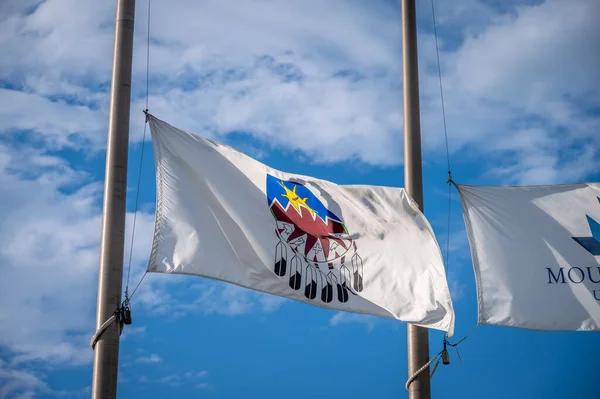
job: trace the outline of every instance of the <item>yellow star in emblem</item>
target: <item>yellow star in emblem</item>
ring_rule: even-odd
[[[314,218],[315,211],[308,206],[306,202],[308,198],[300,198],[296,193],[296,185],[294,185],[293,189],[289,190],[281,181],[280,184],[284,189],[286,194],[281,194],[282,196],[287,198],[292,206],[301,214],[300,206],[306,208],[311,214]]]

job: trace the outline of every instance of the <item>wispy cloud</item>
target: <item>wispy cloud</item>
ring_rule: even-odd
[[[176,301],[172,307],[174,311],[179,313],[181,316],[189,312],[198,312],[206,314],[217,314],[231,316],[236,316],[245,314],[256,311],[269,313],[275,311],[288,300],[284,298],[221,282],[208,280],[201,283],[193,284],[190,288],[192,292],[197,293],[198,297],[192,302],[187,302],[183,300]]]
[[[167,385],[174,388],[181,386],[193,386],[198,389],[212,389],[212,386],[203,379],[208,376],[208,372],[202,371],[197,373],[193,372],[187,372],[183,374],[183,376],[176,374],[171,374],[155,379],[151,379],[145,376],[140,377],[138,381],[142,383],[155,383]]]
[[[519,6],[512,12],[494,20],[479,34],[467,34],[463,43],[454,53],[445,54],[449,125],[454,127],[450,135],[454,142],[477,144],[470,153],[494,151],[492,162],[500,161],[501,181],[520,184],[531,184],[574,181],[581,179],[599,167],[599,143],[598,126],[600,116],[592,110],[597,109],[600,88],[597,84],[600,56],[592,48],[600,39],[600,32],[595,17],[600,11],[600,3],[593,0],[582,0],[568,3],[558,0],[549,0],[535,6]],[[582,157],[586,162],[577,163]],[[559,24],[566,21],[568,26]]]
[[[244,131],[276,148],[301,151],[318,163],[354,158],[376,165],[401,163],[400,33],[397,7],[385,2],[363,5],[359,2],[329,1],[290,1],[283,7],[276,2],[238,2],[235,13],[217,1],[180,0],[153,6],[151,65],[152,112],[189,130],[219,138],[232,132]],[[517,2],[496,6],[474,0],[461,0],[450,7],[440,3],[438,13],[451,152],[462,152],[473,160],[489,158],[491,168],[502,162],[498,178],[521,184],[580,179],[598,167],[598,140],[598,108],[597,67],[600,61],[594,47],[600,36],[594,17],[600,10],[596,0],[559,1],[549,0],[533,6]],[[14,84],[0,92],[2,131],[31,130],[54,146],[102,148],[110,73],[114,3],[88,7],[70,0],[46,1],[32,11],[10,0],[0,39],[8,55],[0,63],[4,77]],[[428,10],[423,10],[420,48],[424,148],[431,153],[444,149],[434,43],[427,21],[431,18]],[[145,87],[145,48],[139,47],[134,68],[134,100],[141,101]],[[65,8],[77,13],[79,21],[63,24]],[[143,116],[133,120],[132,138],[138,139]],[[146,34],[144,25],[135,31],[140,39]],[[138,20],[144,20],[145,9],[139,9]],[[567,162],[585,156],[588,162]],[[55,43],[60,41],[63,51],[55,51]],[[144,104],[135,101],[134,109],[142,109]]]
[[[181,385],[181,377],[178,375],[169,375],[160,378],[156,381],[162,384],[164,384],[175,387]]]
[[[162,362],[162,360],[160,356],[156,354],[152,354],[149,356],[141,357],[135,360],[139,363],[152,364],[154,364]]]
[[[204,370],[199,372],[196,375],[197,377],[202,378],[208,376],[208,372]]]
[[[146,332],[146,327],[144,326],[137,327],[133,326],[127,326],[127,327],[123,329],[123,331],[121,335],[121,340],[124,340],[131,336],[135,336],[144,335]]]
[[[185,373],[184,376],[184,377],[189,378],[204,378],[208,376],[208,371],[204,370],[197,372],[190,371]]]
[[[198,389],[213,389],[213,386],[204,380],[208,377],[209,374],[208,371],[204,370],[197,372],[188,372],[183,375],[189,380],[194,382],[194,380],[199,381],[199,382],[195,384],[195,388]]]
[[[96,284],[99,250],[101,185],[90,180],[89,176],[68,164],[64,159],[48,155],[41,149],[25,149],[0,143],[0,194],[4,200],[0,214],[0,238],[5,244],[0,252],[0,303],[12,303],[11,307],[4,307],[0,319],[0,343],[14,353],[17,362],[40,359],[62,364],[78,364],[91,362],[93,352],[89,347],[89,340],[94,331]],[[136,247],[133,259],[137,265],[147,254],[148,250]],[[138,226],[152,226],[152,216],[142,214],[138,219]]]
[[[34,372],[26,370],[21,370],[9,369],[0,359],[0,397],[8,399],[27,398],[32,398],[41,393],[46,393],[50,390],[47,384],[38,377]]]
[[[370,332],[375,328],[377,318],[375,316],[359,314],[344,312],[336,312],[330,320],[330,326],[334,327],[338,326],[342,324],[353,323],[363,324],[367,327],[367,331]]]
[[[44,380],[45,376],[44,374],[31,368],[19,368],[0,359],[0,397],[6,399],[25,399],[42,397],[76,397],[89,396],[90,388],[89,386],[76,391],[53,390]]]
[[[459,278],[457,272],[451,270],[447,274],[447,278],[451,297],[454,304],[455,304],[464,297],[464,293],[466,284]]]

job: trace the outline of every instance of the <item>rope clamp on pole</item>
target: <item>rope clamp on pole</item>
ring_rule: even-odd
[[[92,349],[95,349],[95,346],[98,341],[100,337],[104,332],[113,322],[118,321],[119,321],[120,317],[120,311],[117,309],[110,318],[103,323],[93,336],[91,340],[90,345]]]
[[[94,349],[96,344],[106,329],[114,322],[119,322],[120,328],[119,335],[121,335],[123,329],[123,325],[128,325],[132,324],[131,310],[129,304],[130,299],[128,298],[126,292],[126,298],[121,307],[113,312],[112,316],[103,323],[93,336],[90,343],[91,348]]]

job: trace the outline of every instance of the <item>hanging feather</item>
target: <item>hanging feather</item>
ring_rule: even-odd
[[[309,299],[314,299],[317,294],[317,270],[312,265],[308,264],[306,268],[305,289],[305,297]]]
[[[353,282],[353,287],[356,292],[361,292],[363,289],[363,264],[362,259],[357,253],[353,255],[352,260]]]
[[[330,277],[334,285],[336,285],[337,291],[338,301],[342,303],[343,303],[347,302],[349,298],[348,291],[344,286],[342,286],[341,282],[339,282],[334,274],[330,272],[328,276],[329,277]]]
[[[348,267],[344,264],[343,263],[340,269],[340,283],[342,287],[343,288],[348,290],[354,295],[355,295],[353,291],[351,289],[351,283],[352,279],[350,269],[349,271]]]
[[[287,248],[284,243],[280,241],[276,246],[274,273],[278,276],[283,276],[286,274],[287,258]]]
[[[302,264],[300,258],[295,254],[290,263],[290,270],[289,285],[292,289],[296,290],[300,289],[301,285],[302,275],[301,273],[302,269]]]
[[[330,277],[334,275],[330,271],[325,278],[322,272],[320,272],[322,276],[321,281],[322,281],[321,300],[326,303],[330,303],[333,299],[333,288],[334,282],[332,278]]]

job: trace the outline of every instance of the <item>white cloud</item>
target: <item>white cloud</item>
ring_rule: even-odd
[[[549,0],[541,4],[518,8],[512,15],[497,20],[478,35],[469,35],[455,54],[446,54],[446,78],[450,136],[457,145],[470,146],[464,154],[478,154],[481,159],[487,152],[493,155],[503,182],[521,184],[560,183],[581,180],[598,169],[600,162],[598,129],[600,117],[594,110],[600,105],[600,55],[595,49],[600,38],[600,30],[594,16],[600,14],[600,3],[593,0],[583,0],[568,2]]]
[[[208,372],[205,370],[199,372],[195,375],[199,378],[203,378],[207,376],[208,376]]]
[[[63,79],[68,82],[79,83],[89,78],[93,82],[110,80],[110,70],[112,62],[112,52],[114,33],[114,21],[115,3],[103,2],[83,4],[76,0],[49,0],[36,2],[38,6],[28,12],[26,8],[14,5],[16,1],[11,1],[13,11],[19,11],[7,15],[0,26],[0,45],[9,57],[3,57],[0,61],[0,70],[5,77],[22,84],[32,77],[46,75],[56,81]]]
[[[3,199],[0,222],[0,239],[5,243],[0,251],[2,280],[0,278],[0,303],[13,305],[3,306],[0,312],[0,343],[21,354],[23,361],[32,358],[73,362],[88,362],[92,350],[82,351],[85,340],[81,334],[93,327],[93,298],[90,293],[95,292],[94,269],[98,260],[97,246],[100,222],[98,213],[93,211],[101,188],[98,184],[86,184],[69,196],[60,193],[63,186],[74,183],[73,179],[82,180],[80,174],[59,161],[47,171],[40,161],[54,160],[32,151],[11,152],[5,147],[0,147],[4,159],[0,183],[0,194]],[[69,339],[65,339],[68,331],[77,333]]]
[[[186,378],[204,378],[208,376],[208,371],[204,370],[197,372],[190,371],[185,373],[184,376]]]
[[[148,273],[131,301],[134,320],[138,311],[150,312],[154,314],[169,315],[172,320],[191,313],[202,314],[215,314],[229,316],[237,316],[255,312],[271,313],[280,308],[288,299],[209,279],[173,274],[162,274]],[[142,214],[146,223],[141,225],[138,220],[134,249],[134,259],[130,283],[130,293],[144,275],[146,265],[145,261],[149,254],[149,247],[152,241],[153,224],[149,215]],[[127,243],[131,235],[130,231],[127,235]],[[124,329],[124,335],[131,326]],[[130,248],[128,242],[125,248]]]
[[[276,2],[241,2],[233,9],[217,1],[165,3],[154,4],[152,30],[154,41],[151,49],[153,82],[153,92],[161,94],[151,99],[152,109],[160,116],[176,116],[184,126],[206,134],[223,133],[242,128],[285,148],[299,148],[326,161],[356,156],[374,163],[399,161],[391,135],[401,127],[399,104],[400,94],[386,88],[398,84],[399,51],[397,21],[386,6],[378,5],[365,10],[359,3],[336,1],[290,2],[283,6]],[[5,61],[0,67],[11,80],[20,82],[19,87],[37,97],[52,96],[78,102],[91,115],[87,119],[93,126],[84,128],[62,126],[59,132],[47,132],[44,116],[18,117],[7,120],[7,128],[20,128],[24,125],[64,145],[71,145],[72,134],[90,139],[104,136],[95,132],[104,130],[105,121],[95,116],[104,113],[110,68],[112,40],[109,22],[114,18],[114,4],[90,7],[74,0],[48,0],[30,14],[15,14],[2,23],[1,36],[12,59],[21,59],[19,63]],[[136,45],[135,80],[143,87],[145,48]],[[335,72],[357,70],[366,80],[330,79]],[[52,99],[43,103],[44,109],[55,109],[62,106],[61,100]],[[77,21],[63,21],[65,8],[78,15]],[[142,44],[145,24],[139,23],[136,38]],[[286,81],[290,73],[302,75],[302,82]],[[137,21],[144,21],[146,7],[138,7]],[[13,101],[17,93],[10,91],[5,101]],[[90,91],[90,87],[102,87],[100,94]],[[132,120],[138,128],[142,117]],[[179,90],[182,83],[193,88]],[[103,141],[94,140],[93,145],[103,145]],[[79,121],[86,119],[80,116],[69,120]],[[133,109],[141,109],[143,105],[136,103]],[[56,51],[56,43],[61,43],[60,51]]]
[[[150,356],[142,357],[141,357],[136,360],[138,363],[153,364],[159,363],[163,361],[162,360],[160,356],[156,354],[151,354]]]
[[[469,38],[460,49],[456,58],[456,75],[467,90],[493,98],[511,98],[533,109],[544,104],[543,98],[567,93],[583,95],[592,95],[600,91],[599,85],[590,85],[600,77],[598,69],[600,62],[600,54],[596,51],[590,51],[600,38],[600,30],[597,26],[597,17],[600,13],[600,3],[594,0],[583,0],[566,2],[559,0],[548,0],[543,4],[533,7],[522,7],[514,17],[491,26],[479,36]],[[564,115],[556,115],[559,121]]]
[[[157,380],[159,383],[168,385],[172,387],[176,387],[181,385],[181,377],[177,375],[168,375]]]
[[[366,5],[358,1],[290,1],[283,5],[271,0],[240,2],[233,8],[213,0],[202,1],[180,0],[153,4],[151,63],[151,111],[172,123],[197,133],[219,137],[233,130],[244,130],[280,149],[299,149],[321,163],[353,158],[374,164],[401,163],[402,139],[399,6],[383,2]],[[442,36],[442,59],[451,149],[471,159],[505,160],[500,169],[511,168],[510,183],[531,183],[582,179],[599,165],[597,150],[590,155],[592,163],[568,175],[563,159],[584,156],[584,147],[598,146],[599,117],[586,111],[598,107],[599,54],[594,51],[600,32],[594,19],[599,7],[596,0],[519,2],[492,5],[474,0],[462,0],[451,5],[438,4],[438,26]],[[8,108],[4,131],[28,127],[57,145],[74,146],[85,140],[95,148],[104,145],[108,83],[111,63],[113,3],[89,6],[73,0],[48,0],[28,15],[14,1],[5,6],[10,16],[0,21],[0,39],[9,55],[0,62],[0,69],[24,94],[6,91],[3,103],[16,104]],[[434,45],[432,40],[430,11],[427,6],[419,13],[423,142],[436,157],[444,148]],[[138,6],[134,65],[132,138],[139,140],[141,132],[145,69],[146,4]],[[29,95],[42,111],[28,114],[21,102]],[[524,145],[522,138],[534,132],[546,146]],[[63,21],[66,8],[79,15],[76,21]],[[56,121],[56,112],[74,116]]]
[[[454,271],[455,267],[452,270],[448,271],[447,276],[450,293],[453,303],[455,304],[464,297],[464,293],[466,285],[459,277],[458,279],[458,273]]]
[[[370,163],[387,164],[400,161],[401,147],[400,82],[399,33],[397,15],[382,16],[381,9],[361,10],[353,3],[345,8],[333,1],[319,7],[319,23],[305,24],[303,18],[315,18],[293,2],[295,21],[311,30],[304,30],[294,24],[274,37],[266,37],[265,30],[279,28],[276,7],[259,16],[241,7],[245,18],[241,22],[220,7],[210,8],[207,17],[242,25],[247,33],[243,39],[228,36],[236,29],[228,29],[224,38],[216,37],[210,23],[201,25],[199,36],[209,38],[191,58],[182,57],[179,69],[188,83],[197,81],[200,87],[187,90],[179,90],[180,75],[172,82],[175,88],[162,90],[151,102],[158,115],[201,134],[245,130],[278,146],[300,149],[322,162],[356,157]],[[440,29],[459,25],[462,30],[456,50],[442,53],[451,148],[474,160],[485,157],[502,160],[513,169],[508,182],[530,184],[582,179],[598,167],[598,150],[592,151],[590,164],[579,163],[576,174],[563,159],[588,155],[582,147],[597,147],[599,118],[581,111],[599,104],[597,96],[600,64],[595,48],[600,32],[593,19],[598,3],[591,0],[572,2],[549,1],[540,5],[508,4],[502,16],[488,6],[470,0],[439,9]],[[430,36],[420,35],[423,136],[426,150],[443,151],[442,121],[433,41]],[[333,8],[345,10],[341,19],[353,20],[355,12],[363,12],[360,20],[367,24],[377,18],[378,31],[366,32],[362,23],[330,29],[326,23]],[[164,32],[166,43],[176,42],[186,49],[186,36],[196,31],[193,22],[183,19],[183,30]],[[347,70],[363,79],[330,79],[334,72]],[[319,50],[321,43],[327,43],[331,52],[324,56]],[[269,53],[269,62],[256,63],[256,57]],[[164,10],[168,22],[177,7]],[[302,80],[281,78],[291,71]],[[562,20],[564,7],[573,18]],[[422,15],[422,26],[432,22]],[[523,142],[533,134],[537,141]],[[158,38],[163,34],[160,26],[155,32]],[[369,54],[371,47],[382,51]],[[547,28],[547,20],[557,22]]]
[[[126,339],[130,336],[143,335],[146,333],[146,328],[145,326],[135,327],[137,326],[132,326],[130,325],[123,329],[121,336],[121,340],[125,340]]]
[[[85,106],[74,105],[62,100],[52,101],[42,95],[14,90],[0,89],[0,132],[5,135],[20,131],[31,131],[35,136],[43,138],[47,149],[55,148],[59,149],[65,147],[84,148],[90,145],[99,146],[104,145],[106,138],[105,127],[107,120],[105,110],[93,110]]]
[[[177,374],[173,374],[167,375],[157,379],[151,379],[145,376],[139,377],[138,381],[142,383],[156,383],[163,384],[167,385],[171,387],[178,387],[184,385],[188,386],[192,384],[194,379],[201,381],[194,385],[196,388],[201,389],[211,388],[210,384],[202,380],[208,376],[208,371],[192,372],[191,371],[183,374],[183,377]]]
[[[20,384],[28,383],[33,396],[45,386],[21,377],[27,372],[44,383],[45,375],[30,372],[31,364],[47,364],[53,367],[68,367],[91,363],[93,353],[89,343],[95,324],[95,308],[99,254],[98,250],[100,233],[102,186],[79,169],[75,169],[62,158],[45,153],[42,149],[13,146],[0,143],[0,194],[3,206],[0,210],[0,239],[4,244],[0,250],[0,345],[5,352],[6,369],[13,371],[12,379],[19,377]],[[134,246],[134,266],[149,255],[148,240]],[[141,213],[138,219],[138,229],[152,229],[153,216]],[[124,334],[139,333],[141,329],[135,327]],[[18,383],[11,380],[10,386]]]
[[[201,283],[191,285],[192,296],[198,297],[191,303],[180,300],[174,301],[172,309],[176,312],[181,312],[182,315],[188,312],[200,312],[206,314],[217,314],[231,316],[235,316],[245,314],[252,312],[264,312],[268,313],[276,310],[288,300],[288,299],[221,282],[208,280]]]
[[[58,391],[51,388],[44,380],[44,375],[40,372],[25,368],[21,369],[17,369],[11,365],[9,365],[0,359],[0,398],[7,399],[32,399],[44,394],[44,397],[72,397],[89,396],[89,387],[85,387],[78,391]]]
[[[26,370],[17,370],[9,368],[0,360],[0,397],[7,399],[28,398],[34,398],[40,393],[46,393],[50,390],[47,384],[38,377],[34,372]]]
[[[367,331],[370,332],[374,329],[377,320],[376,316],[367,315],[359,314],[344,312],[336,312],[330,320],[330,326],[333,327],[341,325],[339,324],[354,323],[363,324],[367,327]]]

